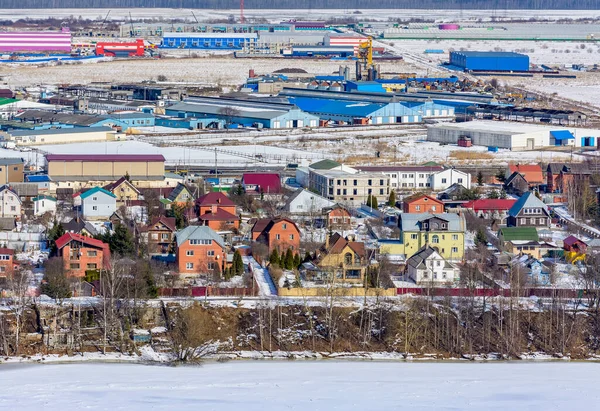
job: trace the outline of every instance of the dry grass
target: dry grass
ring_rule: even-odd
[[[454,158],[458,160],[487,160],[494,159],[494,157],[491,153],[470,151],[455,150],[450,152],[450,157]]]

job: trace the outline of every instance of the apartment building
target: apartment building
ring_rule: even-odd
[[[361,172],[351,169],[349,171],[335,170],[311,170],[309,174],[309,187],[317,192],[322,196],[337,203],[345,203],[357,206],[366,202],[369,195],[374,195],[380,203],[387,201],[390,191],[390,179],[388,175],[380,172]]]
[[[445,167],[439,166],[359,166],[355,169],[365,172],[383,173],[389,177],[390,181],[390,187],[393,189],[428,189],[431,187],[431,183],[430,179],[433,174],[443,171]]]

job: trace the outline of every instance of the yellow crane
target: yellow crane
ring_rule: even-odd
[[[367,70],[373,66],[373,40],[370,36],[364,41],[359,44],[358,55],[359,59],[362,63],[365,70]]]

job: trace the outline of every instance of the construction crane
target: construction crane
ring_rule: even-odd
[[[371,81],[375,80],[377,76],[373,62],[373,39],[369,36],[366,40],[359,43],[358,50],[358,59],[356,68],[357,70],[357,80],[362,80],[362,74],[363,69],[367,74],[367,79]],[[362,64],[362,70],[360,69]]]
[[[240,0],[240,23],[243,24],[245,23],[244,10],[244,0]]]

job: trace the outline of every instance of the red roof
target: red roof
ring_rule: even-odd
[[[14,249],[4,248],[0,248],[0,254],[2,255],[6,255],[6,254],[10,255],[14,255],[15,251]]]
[[[45,156],[48,162],[53,161],[58,161],[75,162],[79,161],[100,162],[111,162],[115,161],[124,162],[138,162],[157,161],[164,162],[165,160],[164,156],[159,154],[151,154],[147,155],[143,154],[139,155],[133,154],[125,154],[107,155],[97,154],[99,155],[92,154],[88,155],[74,154],[49,154]]]
[[[431,201],[443,205],[443,202],[440,201],[434,197],[424,194],[418,194],[420,195],[415,195],[403,198],[403,202],[409,204],[420,200],[424,198],[426,198]]]
[[[105,243],[99,240],[88,237],[74,233],[66,233],[56,240],[56,245],[59,250],[64,247],[72,241],[78,241],[82,243],[90,246],[99,248],[104,249],[108,251],[108,244]]]
[[[564,246],[573,246],[573,245],[578,243],[582,244],[587,245],[586,243],[576,237],[572,235],[571,235],[566,238],[563,241]]]
[[[214,205],[221,206],[228,206],[232,207],[236,205],[226,195],[221,192],[211,192],[200,197],[196,200],[196,204],[200,206],[210,206]]]
[[[479,199],[477,200],[472,200],[462,205],[462,207],[475,210],[474,211],[494,210],[498,210],[507,211],[518,201],[515,199]]]
[[[237,216],[222,209],[218,209],[216,212],[212,213],[206,213],[200,216],[199,218],[200,220],[213,221],[228,221],[237,220],[238,218]]]
[[[279,193],[281,190],[281,181],[279,175],[275,173],[247,173],[243,175],[242,180],[244,185],[258,185],[258,192],[267,193]]]
[[[536,164],[510,164],[509,166],[510,174],[514,173],[515,171],[518,172],[524,176],[528,183],[544,183],[544,176],[540,165]]]

